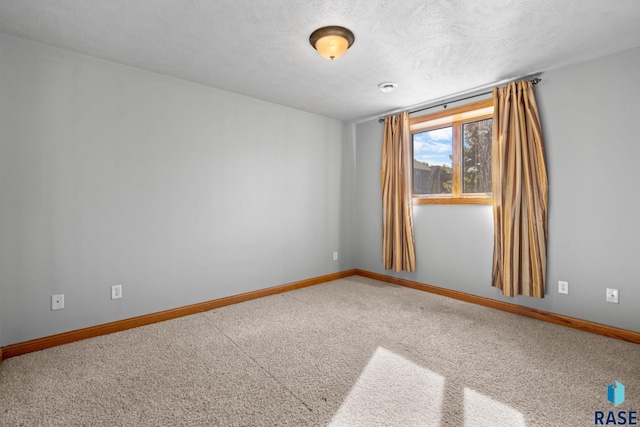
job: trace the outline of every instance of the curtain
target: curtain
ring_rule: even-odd
[[[383,213],[383,263],[385,269],[415,271],[415,250],[413,228],[412,203],[412,181],[411,177],[412,165],[412,148],[408,112],[404,112],[398,115],[386,117],[385,122],[381,169],[381,182]]]
[[[524,295],[543,299],[545,292],[547,227],[548,187],[541,126],[532,83],[527,80],[493,89],[494,105],[492,152],[492,182],[494,225],[494,248],[492,284],[506,296]]]

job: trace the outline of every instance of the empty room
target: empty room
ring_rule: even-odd
[[[640,149],[640,3],[634,0],[363,1],[359,0],[156,0],[0,0],[0,426],[555,426],[638,425],[640,417],[640,203],[637,196]]]

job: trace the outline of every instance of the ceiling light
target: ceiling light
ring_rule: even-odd
[[[309,40],[312,46],[325,58],[333,60],[343,55],[351,45],[353,45],[355,38],[353,33],[349,30],[343,27],[337,26],[327,26],[316,30],[310,35]]]
[[[379,89],[383,92],[388,93],[393,91],[397,88],[398,84],[394,82],[385,82],[378,85]]]

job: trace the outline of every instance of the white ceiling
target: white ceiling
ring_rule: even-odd
[[[288,106],[344,120],[355,121],[490,86],[494,83],[580,62],[640,45],[640,0],[265,0],[0,0],[0,31],[94,56]],[[309,45],[308,37],[315,29],[328,25],[342,25],[352,30],[356,38],[354,45],[343,57],[333,62],[324,59]],[[400,85],[395,92],[386,94],[377,90],[378,83],[394,80]]]

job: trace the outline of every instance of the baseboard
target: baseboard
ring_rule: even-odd
[[[633,331],[609,326],[570,317],[546,311],[495,300],[489,298],[477,296],[458,291],[451,290],[421,283],[409,280],[363,270],[357,269],[355,274],[365,277],[436,294],[459,300],[492,308],[507,312],[524,316],[551,323],[634,343],[640,344],[640,333]]]
[[[532,308],[522,306],[421,283],[409,280],[358,269],[353,269],[278,286],[249,292],[159,312],[62,333],[0,348],[0,364],[5,359],[56,346],[159,322],[211,310],[217,308],[250,300],[293,290],[356,275],[432,293],[463,301],[568,327],[613,338],[640,344],[640,333],[587,321]]]
[[[0,364],[2,363],[3,359],[3,351],[1,347],[0,349]]]
[[[357,274],[355,269],[326,275],[287,284],[249,292],[177,308],[99,325],[76,330],[19,343],[0,348],[0,362],[3,354],[5,359],[40,350],[89,338],[95,337],[176,318],[198,313],[229,305],[314,285],[335,280]]]

